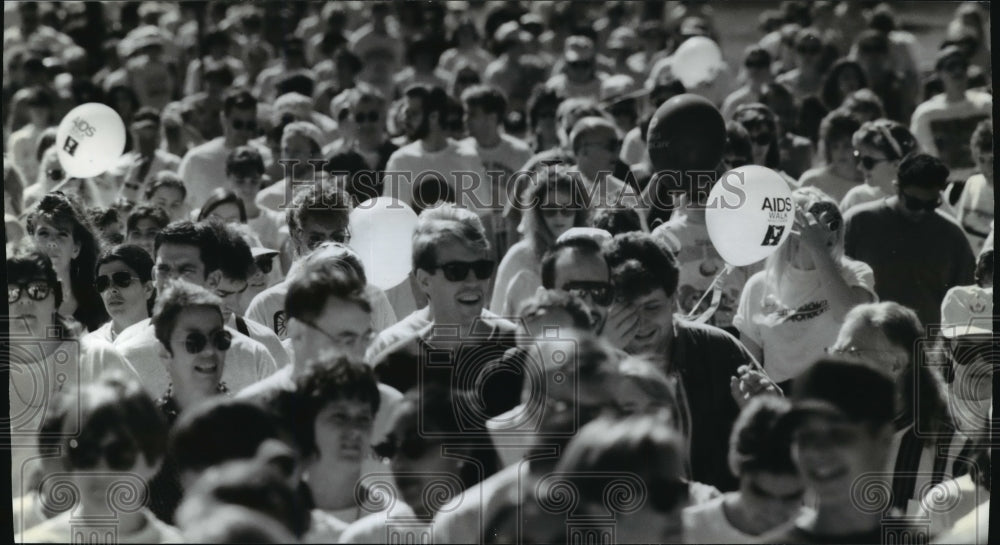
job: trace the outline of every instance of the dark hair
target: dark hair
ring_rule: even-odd
[[[877,30],[871,29],[862,32],[857,38],[856,43],[857,49],[860,54],[888,54],[890,46],[889,40],[887,35]]]
[[[356,304],[366,312],[372,312],[371,304],[364,292],[365,286],[365,277],[356,273],[360,263],[355,264],[345,260],[351,255],[345,251],[344,260],[331,256],[327,257],[317,253],[326,251],[319,248],[307,257],[295,274],[287,279],[287,291],[284,308],[288,317],[312,323],[323,310],[331,296]]]
[[[286,213],[286,220],[292,237],[296,237],[295,232],[301,228],[306,218],[321,216],[331,218],[347,219],[351,211],[351,203],[350,196],[338,187],[324,187],[316,185],[296,195],[292,205]]]
[[[95,269],[95,277],[101,266],[116,261],[120,261],[126,265],[134,271],[142,282],[147,282],[151,280],[154,263],[150,255],[145,250],[138,246],[131,244],[120,244],[109,249],[103,252],[97,261]]]
[[[231,151],[227,156],[226,163],[226,175],[231,176],[246,173],[253,173],[259,175],[263,175],[266,171],[262,156],[257,149],[252,146],[239,146]]]
[[[858,120],[847,112],[843,110],[838,109],[832,111],[824,117],[820,125],[820,141],[823,145],[826,162],[830,161],[830,148],[829,143],[841,140],[846,140],[851,141],[853,135],[861,126]]]
[[[200,472],[210,467],[229,461],[254,457],[260,445],[268,439],[279,439],[278,430],[271,414],[261,407],[248,400],[218,396],[181,412],[170,433],[169,445],[179,472],[188,471]]]
[[[178,317],[184,310],[194,307],[206,307],[213,308],[219,312],[221,321],[223,317],[221,307],[223,302],[219,297],[204,288],[181,279],[177,279],[169,282],[163,292],[158,294],[154,306],[151,320],[156,338],[170,354],[174,354],[170,345],[170,339],[173,334]]]
[[[586,237],[572,237],[566,240],[557,242],[546,252],[541,261],[541,274],[542,286],[547,289],[556,289],[555,282],[555,267],[559,256],[564,250],[572,249],[598,256],[604,258],[601,243],[594,239]]]
[[[332,57],[335,67],[343,63],[347,63],[355,74],[361,72],[364,66],[360,58],[348,49],[345,47],[339,47],[333,53]]]
[[[537,86],[532,92],[527,102],[528,118],[529,124],[532,128],[537,127],[540,120],[539,116],[542,111],[551,110],[554,115],[562,100],[556,90],[542,86]]]
[[[216,248],[218,256],[218,268],[224,277],[238,281],[247,281],[249,271],[254,262],[251,250],[247,242],[233,226],[224,223],[217,218],[210,218],[203,222],[204,226],[211,231],[217,243]],[[207,274],[215,269],[206,269]]]
[[[436,85],[432,86],[421,84],[415,84],[408,87],[404,92],[404,97],[419,99],[421,102],[422,113],[425,120],[431,113],[438,112],[439,126],[444,127],[448,111],[448,95],[444,89]]]
[[[791,430],[787,417],[791,409],[791,404],[786,398],[773,396],[759,396],[750,400],[749,404],[744,407],[733,426],[729,444],[729,467],[734,475],[741,476],[749,472],[763,472],[779,474],[793,474],[798,470],[791,457]]]
[[[176,189],[181,192],[183,198],[187,198],[187,190],[181,178],[174,171],[159,171],[149,183],[144,192],[144,198],[147,200],[151,199],[157,191],[164,187]]]
[[[256,98],[246,88],[234,88],[229,90],[225,93],[223,107],[223,113],[225,117],[229,116],[233,109],[252,110],[256,112],[257,104]]]
[[[992,280],[994,273],[994,248],[984,248],[977,258],[974,276],[977,284],[981,286],[988,280]]]
[[[216,522],[212,507],[233,505],[245,507],[265,519],[272,519],[280,523],[297,538],[302,538],[310,528],[311,512],[301,495],[293,489],[279,472],[262,461],[254,459],[250,456],[240,456],[247,459],[228,461],[218,467],[213,467],[198,480],[189,493],[191,503],[184,509],[197,509],[212,515],[212,525]]]
[[[27,232],[33,236],[38,226],[38,221],[45,217],[54,224],[68,226],[75,243],[79,244],[80,250],[76,258],[70,261],[69,281],[71,290],[78,303],[78,307],[74,317],[92,331],[110,319],[94,286],[94,272],[100,246],[86,217],[67,196],[60,192],[52,192],[45,195],[32,211],[28,214],[26,222]]]
[[[761,89],[759,95],[759,101],[770,109],[779,120],[788,119],[790,123],[797,119],[798,107],[794,96],[787,86],[780,83],[773,82],[764,84]],[[785,125],[781,128],[785,132],[794,132],[797,127]]]
[[[899,188],[910,187],[916,187],[941,191],[947,186],[948,178],[950,172],[948,168],[940,159],[925,153],[914,153],[905,157],[899,165],[897,177]]]
[[[419,216],[424,210],[442,202],[456,203],[456,196],[454,190],[451,185],[438,175],[430,175],[426,176],[420,176],[418,181],[414,184],[413,193],[413,201],[412,206],[415,213]]]
[[[658,288],[662,289],[667,297],[672,297],[676,291],[679,278],[679,270],[676,260],[665,244],[651,234],[642,232],[632,232],[618,235],[604,244],[604,255],[612,272],[611,277],[617,293],[630,301],[645,295]]]
[[[573,322],[573,326],[581,330],[589,330],[591,326],[591,319],[589,311],[583,301],[577,296],[565,291],[554,289],[546,289],[537,292],[523,302],[518,310],[522,319],[530,317],[542,310],[551,309],[559,309],[568,313]]]
[[[65,453],[62,459],[66,470],[92,469],[94,451],[101,452],[101,441],[112,434],[128,442],[128,447],[143,455],[149,465],[154,465],[162,459],[166,452],[167,442],[167,424],[154,401],[138,381],[116,372],[103,375],[93,382],[81,385],[79,391],[71,390],[55,396],[48,408],[41,426],[40,446],[57,447]]]
[[[242,200],[236,193],[231,190],[219,187],[213,190],[201,208],[197,220],[202,221],[206,220],[214,209],[221,205],[229,203],[235,204],[239,210],[240,223],[247,223],[247,215],[245,206]]]
[[[35,159],[40,162],[41,162],[46,151],[55,144],[57,133],[57,127],[48,127],[36,138]]]
[[[116,223],[120,221],[119,209],[113,207],[91,207],[86,210],[86,215],[92,226],[100,229]]]
[[[342,356],[331,357],[312,362],[307,373],[296,382],[296,390],[299,412],[296,422],[296,439],[302,452],[308,455],[317,451],[315,435],[315,421],[321,411],[330,404],[342,400],[357,401],[369,407],[373,416],[377,413],[381,400],[379,391],[371,367],[364,363],[355,363]]]
[[[143,204],[138,206],[132,210],[126,221],[126,231],[131,231],[135,229],[139,221],[143,219],[149,219],[153,221],[160,230],[169,224],[169,217],[161,207]]]
[[[55,297],[56,309],[61,305],[63,296],[60,282],[48,255],[37,249],[31,243],[17,248],[14,254],[7,257],[6,272],[9,284],[21,281],[43,279],[53,291]]]
[[[613,236],[622,233],[637,231],[642,231],[642,226],[639,214],[634,208],[614,207],[612,208],[602,208],[595,211],[591,221],[592,226],[609,232]]]
[[[586,189],[581,178],[563,169],[545,169],[538,176],[535,184],[524,191],[528,207],[523,213],[524,238],[528,241],[537,258],[541,259],[550,246],[554,244],[557,237],[549,228],[543,216],[543,212],[548,206],[573,204],[576,208],[573,218],[573,227],[583,227],[589,224],[590,211],[586,201]],[[554,196],[561,192],[569,193],[570,202],[558,202],[552,203],[549,199],[558,199]]]
[[[759,103],[752,103],[739,106],[733,115],[733,120],[739,123],[749,132],[750,128],[759,124],[765,125],[771,133],[772,137],[765,160],[764,166],[774,169],[779,167],[780,161],[780,148],[778,142],[779,134],[778,136],[777,118],[773,111],[766,105]]]
[[[475,85],[465,90],[462,94],[461,100],[465,103],[466,108],[470,109],[474,107],[480,109],[487,114],[495,114],[498,122],[504,119],[507,108],[507,101],[502,91],[493,86],[487,85]]]
[[[742,124],[735,121],[726,121],[726,141],[724,154],[732,154],[743,159],[739,164],[730,164],[729,168],[736,168],[752,163],[753,159],[752,145],[749,134]]]
[[[161,116],[159,111],[151,107],[142,107],[133,115],[132,120],[133,123],[140,121],[152,121],[158,126],[161,124]]]
[[[992,151],[993,147],[993,137],[992,120],[986,119],[978,123],[972,134],[970,141],[970,146],[973,151],[983,151],[988,150]]]
[[[421,55],[429,56],[435,66],[438,64],[441,52],[439,48],[435,47],[434,41],[429,36],[418,34],[410,39],[405,48],[405,56],[406,64],[411,66],[415,64],[416,59]]]
[[[185,220],[172,222],[156,234],[153,251],[157,253],[162,244],[171,244],[193,246],[198,248],[206,276],[209,272],[219,269],[218,242],[213,232],[204,225]]]
[[[858,78],[860,88],[867,88],[867,76],[860,64],[855,61],[843,58],[834,62],[824,78],[821,93],[821,100],[823,104],[827,109],[832,110],[841,106],[846,97],[842,95],[839,86],[839,80],[842,73],[849,70],[853,70]]]

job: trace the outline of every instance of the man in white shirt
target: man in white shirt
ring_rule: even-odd
[[[977,167],[978,173],[969,177],[955,206],[956,220],[960,223],[968,238],[974,253],[978,253],[984,248],[993,246],[984,244],[992,228],[995,211],[993,168],[993,133],[991,120],[983,120],[977,127],[972,136],[970,148]]]
[[[581,176],[591,210],[627,207],[637,207],[640,203],[638,190],[612,175],[621,146],[615,126],[611,121],[601,117],[585,117],[576,122],[570,134],[570,139],[576,159],[576,169]],[[641,219],[645,225],[645,214],[640,214]]]
[[[939,51],[936,58],[935,69],[942,81],[945,91],[918,105],[911,118],[911,131],[925,152],[941,159],[951,171],[950,180],[966,180],[974,171],[975,164],[968,147],[971,136],[979,122],[990,118],[992,111],[992,96],[984,92],[969,89],[967,73],[969,62],[963,50],[959,46],[949,45]]]
[[[154,281],[158,291],[162,291],[169,279],[180,278],[197,285],[211,289],[217,288],[223,276],[220,270],[218,244],[207,226],[185,221],[170,224],[156,235]],[[116,339],[114,346],[136,369],[146,389],[157,396],[165,392],[170,381],[160,355],[160,345],[155,336],[154,328],[150,320],[146,319],[122,331]],[[232,335],[232,344],[228,352],[222,379],[235,392],[277,371],[276,361],[264,345],[227,326],[226,330]]]
[[[434,176],[443,180],[451,186],[457,196],[458,203],[482,216],[489,215],[493,191],[479,155],[473,147],[455,141],[447,137],[444,129],[448,106],[448,96],[442,88],[414,85],[405,90],[404,123],[407,137],[413,141],[400,148],[389,158],[384,179],[383,195],[396,198],[409,205],[414,205],[416,188],[421,180]],[[426,206],[434,203],[417,203]]]
[[[588,37],[576,35],[566,39],[562,70],[551,77],[545,84],[546,88],[554,90],[561,96],[565,98],[582,97],[597,100],[600,94],[601,82],[607,75],[597,71],[597,62],[594,42]]]
[[[467,140],[476,150],[490,179],[490,184],[493,188],[492,213],[484,219],[487,232],[494,244],[496,256],[501,257],[507,252],[508,244],[502,215],[503,205],[510,200],[507,184],[511,175],[519,170],[530,158],[532,153],[528,143],[500,131],[500,127],[507,110],[507,100],[499,89],[491,86],[479,85],[467,89],[462,95],[465,111],[465,120],[470,136]]]
[[[189,150],[180,163],[178,174],[184,183],[188,193],[187,198],[189,206],[193,209],[201,206],[215,188],[224,187],[226,178],[226,159],[231,150],[237,147],[249,144],[252,138],[256,137],[258,129],[257,114],[257,100],[246,89],[235,89],[228,92],[225,97],[222,115],[223,135]],[[267,164],[271,158],[270,150],[262,147],[258,149]]]
[[[161,118],[159,112],[151,108],[142,108],[133,117],[130,129],[135,149],[123,155],[109,173],[118,183],[122,196],[133,202],[138,202],[147,184],[162,170],[177,171],[182,159],[160,147],[160,136]]]

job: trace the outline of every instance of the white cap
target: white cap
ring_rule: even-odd
[[[586,238],[591,239],[599,243],[602,243],[613,238],[609,232],[603,229],[591,227],[572,227],[559,236],[556,243],[562,243],[569,240],[579,238]]]
[[[949,290],[943,300],[941,309],[942,335],[949,338],[968,335],[992,335],[993,307],[993,289],[974,286],[958,286]]]

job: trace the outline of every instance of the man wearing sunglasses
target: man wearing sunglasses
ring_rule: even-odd
[[[569,136],[576,166],[571,169],[577,171],[584,185],[589,206],[591,210],[627,207],[637,207],[639,203],[638,191],[624,182],[613,174],[617,167],[621,144],[615,125],[605,117],[589,116],[581,119],[574,124]],[[645,225],[645,214],[640,214],[641,219]]]
[[[968,77],[969,61],[964,50],[956,45],[948,45],[938,51],[934,69],[944,85],[944,92],[934,96],[917,106],[911,118],[911,130],[925,152],[940,158],[951,170],[951,179],[964,181],[975,172],[975,165],[968,144],[978,123],[992,116],[992,95],[978,90],[970,90]]]
[[[844,249],[847,256],[868,263],[874,271],[876,292],[880,300],[896,302],[915,310],[922,324],[938,323],[941,302],[949,289],[955,286],[972,284],[975,261],[968,239],[957,223],[936,210],[942,201],[941,191],[946,187],[949,171],[941,160],[926,154],[910,154],[900,163],[896,183],[897,195],[853,207],[846,215],[845,240]]]
[[[385,134],[387,111],[385,96],[377,89],[366,83],[359,83],[356,87],[343,92],[333,99],[345,98],[342,125],[347,124],[351,127],[351,135],[345,135],[339,146],[335,144],[333,151],[327,158],[331,164],[357,164],[366,166],[367,174],[374,177],[364,182],[371,185],[373,196],[381,195],[383,190],[383,178],[389,158],[399,148]]]
[[[369,349],[369,362],[374,365],[380,381],[404,392],[425,382],[435,382],[451,385],[455,374],[466,374],[499,358],[508,349],[514,347],[514,325],[487,313],[485,306],[489,283],[497,264],[490,259],[490,246],[481,220],[472,211],[447,203],[422,212],[413,235],[413,272],[418,288],[428,296],[428,306],[415,312],[382,334],[376,343],[385,349],[379,353]],[[427,367],[431,356],[435,358],[447,358],[451,365]],[[425,366],[423,371],[411,364],[414,360]]]
[[[193,284],[215,290],[221,285],[223,277],[220,262],[220,244],[214,232],[207,225],[181,221],[169,225],[156,235],[153,283],[161,294],[168,281],[179,278]],[[137,370],[148,391],[157,393],[166,391],[170,379],[161,360],[160,347],[152,322],[147,319],[134,324],[119,334],[114,345]],[[275,358],[265,345],[233,329],[224,329],[233,338],[229,350],[230,364],[224,368],[222,379],[232,391],[237,391],[273,373],[278,369]]]
[[[562,96],[566,98],[580,97],[598,100],[600,93],[601,82],[606,76],[603,72],[597,72],[597,60],[594,42],[586,36],[574,35],[566,39],[561,72],[560,70],[545,83],[546,88],[555,90]]]
[[[628,332],[623,349],[630,354],[648,354],[663,362],[663,370],[669,375],[679,374],[689,399],[692,429],[691,454],[693,480],[714,486],[723,491],[735,489],[738,483],[730,472],[726,456],[730,430],[742,406],[753,396],[780,392],[746,348],[730,334],[718,328],[674,317],[679,273],[676,261],[666,245],[647,233],[632,232],[619,235],[604,245],[605,258],[611,270],[611,283],[615,288],[616,306],[630,307],[636,316],[634,326]],[[614,308],[609,315],[616,316]]]
[[[149,317],[149,301],[154,293],[152,278],[153,260],[141,247],[129,244],[112,247],[98,258],[95,284],[111,320],[90,334],[112,343],[121,331]]]
[[[230,152],[238,146],[253,145],[257,147],[266,165],[271,163],[271,151],[264,146],[257,146],[254,140],[259,134],[257,116],[257,100],[245,89],[235,88],[226,93],[223,104],[222,119],[223,135],[189,150],[181,160],[178,173],[188,190],[188,201],[192,208],[200,207],[215,189],[224,186],[226,178],[226,159]]]
[[[806,28],[799,31],[795,38],[796,68],[777,76],[776,81],[788,87],[798,101],[801,101],[810,95],[819,94],[822,87],[825,74],[822,64],[822,56],[824,44],[818,32],[811,28]]]

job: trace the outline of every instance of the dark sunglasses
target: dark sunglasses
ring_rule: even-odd
[[[379,121],[380,117],[379,112],[372,111],[370,112],[360,112],[354,114],[353,118],[356,123],[362,123],[369,122],[374,123]]]
[[[108,289],[113,283],[115,287],[122,288],[122,289],[127,288],[132,284],[133,279],[139,280],[128,272],[120,271],[109,276],[103,275],[96,278],[95,285],[98,293],[102,293]]]
[[[748,61],[743,65],[748,69],[763,69],[769,67],[769,63],[766,61]]]
[[[389,434],[384,441],[373,446],[373,450],[378,457],[391,460],[401,456],[406,459],[413,460],[419,459],[425,455],[431,446],[431,444],[418,437],[409,437],[401,439],[397,439],[393,434]]]
[[[963,74],[968,70],[968,64],[964,62],[958,61],[953,62],[949,62],[942,65],[942,70],[949,72],[957,72]]]
[[[58,182],[64,179],[66,174],[64,170],[57,168],[54,168],[46,170],[46,174],[51,181]]]
[[[116,471],[126,471],[133,468],[138,457],[138,449],[134,442],[121,439],[116,439],[104,446],[75,441],[70,443],[69,458],[74,468],[83,469],[95,468],[103,459],[109,468]]]
[[[233,119],[231,122],[233,129],[240,131],[247,131],[254,132],[258,130],[258,125],[255,120],[249,121],[244,121],[237,119]]]
[[[442,270],[446,279],[452,282],[459,282],[467,279],[470,269],[475,275],[476,279],[481,280],[489,279],[492,275],[495,264],[492,260],[484,259],[471,262],[455,261],[438,265],[429,272],[439,269]]]
[[[210,341],[213,347],[221,351],[225,351],[230,348],[232,340],[232,336],[227,330],[219,330],[210,335],[211,338],[199,332],[193,332],[187,335],[184,341],[186,351],[190,354],[198,354],[203,351]]]
[[[267,257],[262,257],[255,260],[255,264],[258,269],[263,274],[270,274],[272,270],[273,264],[272,256],[265,256]]]
[[[573,61],[566,63],[568,67],[576,69],[584,69],[589,67],[593,64],[589,61]]]
[[[866,170],[872,170],[878,164],[889,160],[886,158],[875,158],[870,156],[862,155],[857,150],[854,153],[855,160]]]
[[[593,302],[601,306],[606,307],[612,303],[614,294],[611,285],[607,283],[579,281],[580,282],[570,282],[564,285],[562,289],[581,298],[585,298],[589,295]]]
[[[800,54],[805,55],[816,55],[821,52],[821,48],[817,47],[802,47],[795,50]]]
[[[32,281],[25,284],[8,284],[8,305],[12,304],[20,300],[22,293],[26,293],[31,300],[37,301],[41,301],[47,298],[52,291],[52,287],[45,281]]]
[[[768,132],[763,132],[765,133],[760,133],[752,137],[751,139],[754,144],[761,146],[769,144],[773,141],[773,135]]]
[[[925,200],[914,197],[901,191],[900,195],[903,200],[905,206],[908,210],[916,212],[922,211],[931,212],[940,206],[942,202],[940,197],[933,200]]]

